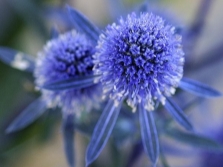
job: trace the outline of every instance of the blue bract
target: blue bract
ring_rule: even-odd
[[[59,36],[58,38],[50,40],[45,46],[43,50],[38,55],[35,71],[36,84],[41,90],[44,99],[49,107],[53,107],[58,104],[62,109],[65,114],[73,113],[79,111],[85,107],[91,108],[98,94],[96,93],[98,86],[96,85],[84,88],[78,89],[61,90],[53,91],[46,90],[41,88],[43,85],[59,81],[76,78],[84,76],[89,76],[93,75],[92,67],[93,68],[92,56],[95,52],[95,49],[91,42],[83,35],[79,34],[75,31],[71,31]]]
[[[160,17],[152,14],[143,13],[138,17],[133,13],[128,15],[126,20],[120,19],[118,24],[113,24],[107,27],[106,31],[100,37],[96,55],[94,56],[96,65],[95,70],[96,74],[102,74],[101,82],[104,86],[104,91],[112,97],[113,99],[118,100],[123,97],[127,97],[127,102],[135,111],[138,104],[142,103],[145,108],[150,111],[154,109],[156,102],[161,102],[164,106],[166,97],[170,96],[175,93],[175,90],[179,83],[183,75],[184,55],[181,44],[181,36],[175,34],[174,27],[164,24],[164,20]]]

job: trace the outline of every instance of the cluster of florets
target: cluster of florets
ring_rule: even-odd
[[[81,89],[77,90],[72,90],[72,89],[60,91],[50,91],[41,89],[41,86],[47,83],[52,83],[56,81],[73,78],[81,76],[86,76],[94,74],[92,70],[93,66],[92,56],[95,52],[95,49],[91,42],[83,35],[79,34],[75,31],[71,31],[62,35],[55,39],[49,41],[45,46],[42,52],[39,53],[36,65],[35,73],[36,83],[43,93],[43,97],[49,107],[54,107],[58,105],[62,108],[64,112],[72,112],[81,110],[80,108],[86,107],[91,108],[94,102],[98,95],[98,86],[96,85]]]
[[[137,105],[142,102],[147,110],[153,110],[156,102],[161,102],[163,105],[167,96],[170,96],[175,93],[175,90],[179,83],[183,75],[184,55],[181,44],[181,36],[175,34],[174,27],[164,24],[164,21],[161,17],[146,13],[141,13],[138,17],[134,12],[133,14],[128,15],[126,20],[120,19],[118,24],[113,24],[107,27],[105,33],[101,35],[98,44],[96,53],[94,57],[95,68],[95,73],[102,75],[100,80],[103,85],[105,93],[115,100],[125,97],[127,97],[127,103],[135,109]]]

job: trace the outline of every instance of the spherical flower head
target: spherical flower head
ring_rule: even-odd
[[[150,111],[154,109],[155,104],[158,102],[165,103],[166,97],[170,96],[175,93],[175,90],[178,86],[183,74],[184,54],[181,44],[181,36],[175,34],[174,27],[165,24],[164,20],[160,17],[149,13],[141,13],[138,17],[135,13],[131,13],[125,20],[121,18],[118,24],[113,23],[107,27],[105,32],[100,36],[96,53],[94,56],[95,67],[94,68],[96,74],[100,74],[101,76],[100,80],[104,87],[104,92],[116,101],[124,97],[127,97],[127,103],[135,109],[138,103],[143,103],[145,108]]]
[[[93,105],[95,102],[93,101],[97,99],[99,89],[97,85],[84,88],[77,90],[72,90],[72,89],[60,91],[50,91],[42,89],[41,90],[41,86],[47,83],[52,83],[56,81],[82,76],[92,75],[93,73],[92,69],[93,67],[92,55],[95,53],[95,48],[89,40],[83,35],[79,34],[75,31],[71,31],[59,36],[58,38],[48,41],[44,48],[38,55],[35,72],[36,83],[39,88],[43,94],[43,97],[49,107],[60,106],[65,113],[71,113],[75,111],[77,112],[87,107],[88,111]]]

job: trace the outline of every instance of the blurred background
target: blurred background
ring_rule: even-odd
[[[0,167],[67,167],[63,146],[61,126],[61,113],[56,111],[48,111],[31,125],[23,130],[10,134],[5,134],[5,129],[14,118],[31,102],[39,95],[34,90],[33,77],[31,74],[14,69],[0,62]],[[133,11],[139,9],[143,0],[50,0],[0,0],[0,45],[10,47],[24,52],[31,55],[36,56],[48,39],[50,38],[51,28],[56,26],[61,32],[65,31],[64,24],[68,23],[64,8],[65,4],[69,4],[83,13],[93,22],[103,29],[107,23],[111,23],[119,18],[121,14],[125,16],[127,12]],[[148,0],[149,3],[148,10],[166,11],[178,24],[183,35],[184,47],[186,54],[185,76],[198,80],[211,86],[222,92],[223,92],[223,25],[222,12],[223,0]],[[197,148],[161,135],[159,140],[163,146],[166,159],[170,167],[190,167],[194,166],[199,167],[223,167],[223,154],[212,150]],[[199,99],[197,103],[188,109],[188,114],[196,132],[214,139],[223,144],[223,98],[216,99]],[[120,167],[127,166],[133,145],[130,138],[126,140],[120,145],[116,146],[111,138],[102,153],[96,161],[92,165],[92,167]],[[89,137],[77,131],[75,138],[76,167],[84,167],[84,158],[86,146],[89,141]],[[149,160],[143,151],[138,158],[131,163],[131,166],[140,167],[148,166]],[[194,100],[194,96],[187,94],[183,94],[180,98],[175,100],[179,102],[186,97],[186,101]]]

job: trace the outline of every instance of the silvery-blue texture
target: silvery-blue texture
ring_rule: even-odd
[[[103,84],[104,98],[108,99],[108,103],[104,109],[98,122],[95,127],[86,155],[86,161],[87,165],[93,162],[99,155],[112,133],[115,144],[121,143],[127,138],[131,138],[133,157],[129,155],[128,167],[133,164],[143,149],[150,158],[153,166],[156,166],[159,157],[165,167],[163,160],[164,155],[160,149],[158,135],[166,135],[184,143],[198,147],[219,149],[220,145],[214,141],[193,132],[193,128],[184,113],[187,109],[182,110],[171,98],[177,87],[200,96],[207,97],[214,97],[222,95],[219,92],[205,85],[187,78],[183,78],[184,54],[182,47],[181,37],[176,29],[171,25],[174,23],[162,16],[162,18],[151,13],[146,10],[142,13],[138,12],[130,14],[126,18],[121,18],[118,22],[108,26],[103,33],[83,15],[79,12],[67,5],[68,13],[72,21],[73,27],[86,35],[82,35],[74,30],[58,36],[58,31],[53,31],[54,39],[49,40],[42,51],[38,53],[37,64],[35,71],[35,76],[37,87],[42,93],[42,96],[28,106],[15,120],[7,130],[10,132],[20,129],[26,126],[34,120],[48,108],[60,106],[64,117],[62,125],[63,136],[65,141],[64,146],[67,160],[70,166],[75,166],[74,155],[74,129],[77,128],[86,134],[91,134],[95,121],[101,112],[93,112],[87,113],[87,124],[80,119],[76,118],[74,114],[78,114],[84,110],[89,110],[93,107],[99,105],[100,91],[100,87],[95,84],[99,82]],[[8,48],[0,48],[0,58],[5,62],[15,68],[32,72],[34,68],[34,61],[25,54]],[[163,105],[174,119],[186,129],[191,131],[181,130],[172,125],[168,115],[162,115],[160,111],[159,104]],[[141,135],[142,141],[138,134],[138,124],[140,124]],[[175,98],[180,98],[181,91]],[[134,113],[128,112],[131,108]],[[94,48],[98,41],[98,47]],[[182,101],[181,106],[186,105]],[[130,108],[122,103],[130,105]],[[115,126],[115,132],[111,133]],[[152,112],[155,110],[159,110],[159,112]],[[95,72],[92,72],[93,65]]]
[[[97,158],[105,145],[113,129],[119,113],[120,105],[126,100],[127,104],[132,107],[133,112],[139,111],[139,121],[141,130],[142,142],[145,151],[150,158],[153,166],[156,166],[160,151],[158,135],[153,115],[153,112],[160,103],[164,106],[173,118],[187,130],[192,130],[193,128],[181,108],[169,98],[175,93],[177,87],[179,87],[193,93],[206,97],[214,97],[222,95],[219,92],[201,83],[188,79],[183,79],[184,53],[182,49],[181,36],[175,33],[175,28],[167,23],[160,17],[148,12],[138,14],[133,13],[129,14],[126,19],[121,18],[117,24],[115,23],[108,25],[105,31],[100,35],[94,56],[94,69],[95,75],[101,76],[94,81],[99,82],[103,85],[103,93],[105,98],[109,97],[109,102],[103,112],[95,128],[90,142],[87,149],[86,156],[86,160],[87,166]]]
[[[143,13],[138,16],[134,13],[128,15],[126,20],[120,19],[118,24],[113,24],[107,27],[105,33],[100,36],[97,48],[97,52],[94,56],[96,65],[95,68],[95,74],[102,74],[100,80],[104,86],[104,92],[108,95],[110,95],[112,99],[116,100],[127,96],[127,102],[135,111],[138,104],[143,103],[143,106],[149,111],[154,110],[155,103],[160,102],[164,105],[166,98],[175,93],[175,90],[179,83],[183,75],[184,53],[181,44],[181,36],[176,34],[173,27],[169,25],[165,25],[164,20],[160,17],[147,13]]]
[[[103,91],[105,96],[109,96],[114,103],[115,107],[121,105],[122,101],[126,99],[127,104],[131,106],[134,111],[138,110],[140,119],[142,139],[145,151],[150,157],[153,163],[156,164],[159,152],[158,136],[152,112],[158,103],[165,105],[166,97],[173,95],[183,75],[184,53],[181,44],[181,36],[176,34],[173,27],[164,23],[162,18],[151,13],[141,13],[139,16],[134,13],[128,15],[126,19],[121,18],[118,24],[114,23],[106,28],[105,33],[101,34],[99,38],[96,54],[94,56],[94,61],[95,65],[94,70],[96,75],[101,75],[100,79],[99,79],[103,86]],[[88,148],[87,155],[87,164],[95,158],[94,152],[100,152],[103,146],[97,149],[92,146],[99,144],[95,141],[102,139],[94,139],[94,134]],[[177,120],[184,118],[181,124],[185,124],[186,119],[184,117],[183,113],[179,116],[178,112],[175,113]],[[104,123],[104,126],[110,129],[114,128],[112,122],[111,125]],[[101,128],[96,126],[95,134]],[[105,122],[110,122],[107,117]]]
[[[89,111],[95,105],[95,101],[98,102],[99,98],[99,89],[98,85],[94,85],[89,87],[75,90],[71,89],[59,91],[52,91],[46,90],[41,88],[44,84],[64,80],[86,76],[93,75],[92,67],[93,69],[92,55],[94,54],[95,50],[90,40],[87,39],[84,35],[80,34],[73,30],[62,35],[55,39],[48,41],[43,50],[38,53],[37,61],[35,71],[36,84],[40,89],[42,93],[42,97],[46,102],[48,107],[60,106],[64,114],[70,114],[74,113],[77,114],[82,111],[85,110]]]

